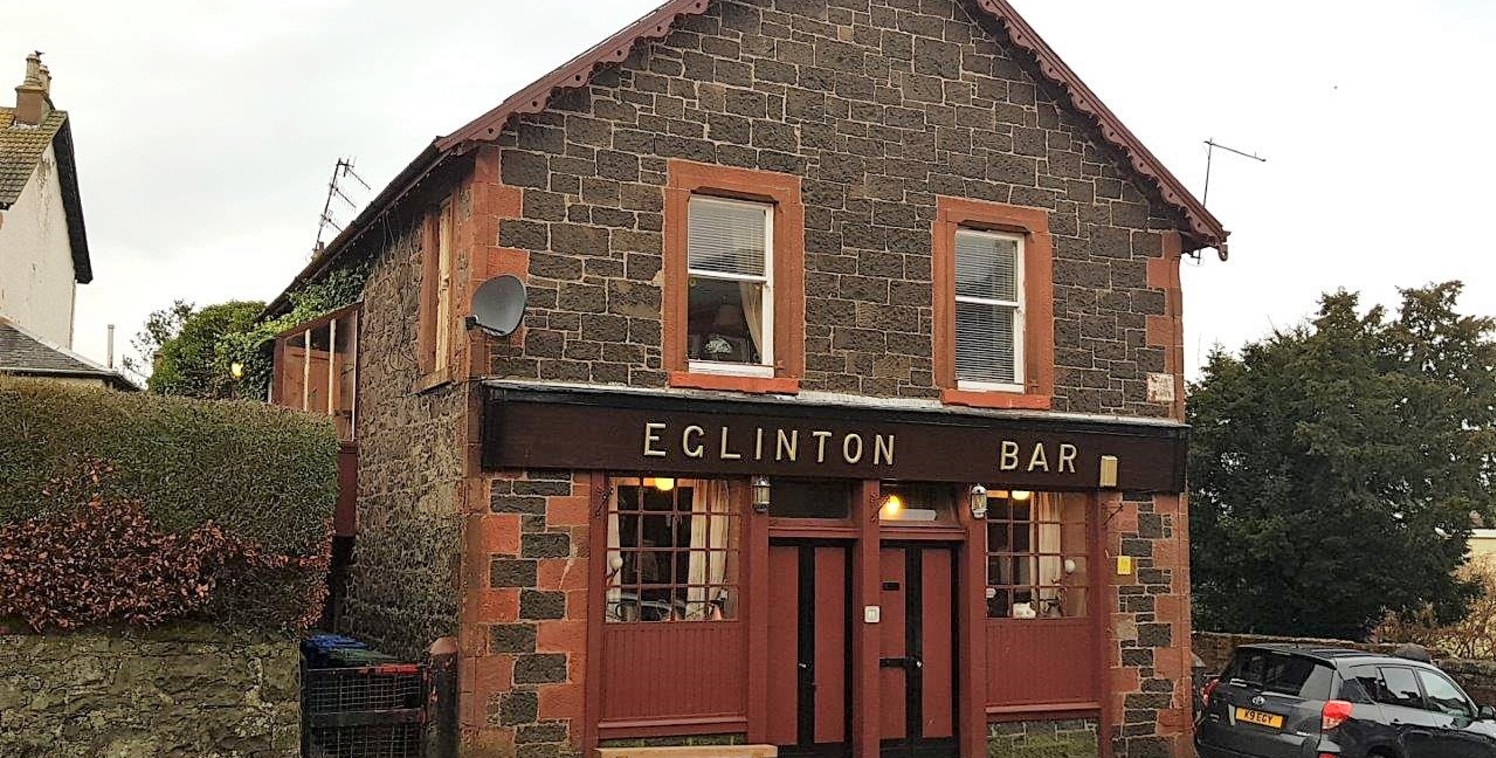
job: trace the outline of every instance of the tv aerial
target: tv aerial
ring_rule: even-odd
[[[527,291],[523,282],[515,276],[504,275],[487,281],[480,286],[473,297],[473,314],[466,319],[467,327],[480,329],[489,336],[501,338],[510,336],[517,330],[523,320],[526,308]]]

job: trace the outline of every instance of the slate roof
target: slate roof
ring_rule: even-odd
[[[95,363],[84,357],[35,335],[0,317],[0,373],[20,376],[97,378],[118,389],[137,390],[136,386],[117,373]]]
[[[48,146],[54,147],[74,267],[75,281],[87,284],[93,279],[78,188],[71,133],[67,111],[52,110],[38,127],[27,127],[14,124],[14,108],[0,107],[0,211],[9,209],[19,198],[36,169]]]

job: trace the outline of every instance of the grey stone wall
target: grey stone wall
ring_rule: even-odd
[[[381,252],[365,287],[359,337],[359,386],[357,432],[359,451],[358,530],[342,629],[391,654],[417,659],[434,640],[455,633],[457,624],[460,527],[456,495],[463,469],[457,434],[465,412],[465,385],[448,385],[420,393],[414,391],[422,377],[419,356],[421,248],[415,228],[391,236],[389,246]]]
[[[933,398],[931,233],[938,195],[965,197],[1048,209],[1055,247],[1056,410],[1160,417],[1169,408],[1147,402],[1146,374],[1165,370],[1163,349],[1146,345],[1146,316],[1164,314],[1164,292],[1148,287],[1145,260],[1161,255],[1161,230],[1182,228],[1182,222],[1139,183],[1090,122],[1070,113],[1023,53],[1005,48],[1006,35],[969,0],[720,0],[662,40],[637,46],[627,62],[601,72],[589,86],[561,96],[543,113],[524,116],[501,135],[503,184],[524,188],[522,217],[500,223],[499,244],[530,251],[530,314],[523,349],[495,349],[492,372],[506,378],[663,386],[660,326],[663,194],[669,158],[799,175],[806,207],[806,389],[889,397]]]
[[[126,634],[0,635],[0,754],[9,758],[154,758],[158,756],[190,756],[194,758],[294,758],[299,755],[300,727],[298,677],[299,651],[292,639],[229,634],[212,629],[192,627]]]
[[[991,758],[1094,758],[1099,755],[1098,726],[1095,720],[1075,719],[1076,720],[988,723],[987,755]]]

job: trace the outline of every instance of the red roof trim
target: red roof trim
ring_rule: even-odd
[[[710,5],[709,0],[672,0],[651,13],[568,62],[452,134],[437,141],[436,147],[443,152],[457,148],[466,148],[468,143],[496,139],[509,120],[516,115],[541,112],[559,92],[586,87],[598,67],[626,60],[635,44],[642,40],[663,38],[672,31],[679,18],[704,14]]]
[[[1036,32],[1007,0],[979,0],[978,6],[1004,25],[1013,44],[1033,55],[1043,75],[1067,91],[1074,109],[1095,119],[1105,139],[1124,152],[1134,170],[1155,185],[1165,203],[1179,210],[1189,225],[1187,233],[1195,248],[1216,247],[1224,257],[1228,232],[1214,215],[1164,166]],[[624,61],[639,41],[666,37],[681,17],[704,14],[711,0],[673,0],[577,57],[452,134],[435,142],[438,151],[466,150],[472,143],[495,140],[513,116],[541,112],[551,99],[562,92],[586,86],[599,67]]]
[[[1225,257],[1228,232],[1217,218],[1164,166],[1036,32],[1006,0],[980,0],[979,5],[1004,24],[1013,44],[1033,54],[1043,74],[1068,92],[1073,106],[1079,111],[1096,119],[1106,140],[1122,150],[1127,156],[1135,170],[1156,185],[1164,201],[1179,210],[1190,225],[1189,235],[1199,247],[1215,247]]]

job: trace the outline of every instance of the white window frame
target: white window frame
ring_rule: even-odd
[[[771,203],[738,200],[694,193],[688,202],[753,208],[764,212],[765,256],[765,273],[763,277],[746,276],[691,268],[689,264],[690,214],[688,205],[686,234],[687,256],[687,301],[689,305],[689,282],[691,278],[702,278],[720,281],[761,283],[763,288],[762,321],[761,332],[763,343],[760,347],[762,363],[754,364],[696,360],[689,360],[688,369],[692,373],[732,376],[744,376],[774,378],[776,369],[774,352],[775,340],[775,312],[774,265],[775,257],[774,238],[775,206]],[[689,327],[689,314],[686,319],[687,331]]]
[[[959,329],[957,314],[961,303],[975,304],[989,306],[1010,307],[1014,309],[1014,381],[1011,383],[961,379],[959,375],[960,358],[958,337],[953,333],[951,345],[956,354],[953,359],[957,376],[957,389],[964,391],[989,392],[1024,392],[1026,387],[1025,364],[1026,303],[1025,274],[1026,239],[1023,235],[991,231],[967,227],[957,227],[955,235],[972,234],[990,238],[1012,241],[1016,243],[1014,271],[1016,301],[958,295],[958,285],[953,281],[952,290],[956,304],[952,312],[953,329]],[[951,245],[952,260],[950,264],[953,278],[957,269],[956,256],[956,241],[953,237]]]

